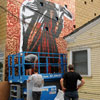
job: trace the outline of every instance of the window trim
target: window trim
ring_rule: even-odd
[[[84,49],[72,50],[70,52],[70,62],[68,63],[72,64],[72,60],[73,52],[78,51],[88,50],[87,51],[87,59],[88,61],[87,62],[88,66],[87,64],[88,68],[88,75],[81,75],[84,76],[91,77],[91,49],[89,48]]]

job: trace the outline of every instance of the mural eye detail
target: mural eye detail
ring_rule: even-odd
[[[45,30],[48,31],[48,27],[45,27]]]
[[[64,6],[67,8],[67,5]]]
[[[43,6],[43,2],[40,2],[40,5]]]
[[[58,17],[56,17],[56,21],[58,21]]]

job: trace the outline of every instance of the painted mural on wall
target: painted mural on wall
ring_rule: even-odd
[[[64,36],[71,32],[74,28],[73,29],[74,20],[72,20],[72,15],[73,15],[74,17],[74,2],[72,6],[72,2],[69,0],[65,1],[55,0],[33,0],[8,0],[8,4],[7,9],[8,9],[10,13],[8,13],[7,18],[7,41],[6,48],[7,54],[16,53],[21,51],[25,51],[44,52],[58,52],[63,53],[64,49],[63,45],[65,45],[65,43],[63,39],[63,35]],[[67,5],[70,9],[68,11]],[[71,16],[71,12],[72,14]],[[71,6],[68,6],[69,5]]]
[[[61,33],[61,32],[64,27],[64,23],[63,25],[64,19],[64,17],[69,18],[67,19],[72,20],[72,15],[69,10],[68,10],[66,6],[63,7],[63,6],[53,3],[43,0],[30,0],[32,1],[27,0],[22,3],[22,4],[20,12],[21,30],[21,38],[20,51],[26,51],[43,52],[58,53],[58,49],[56,44],[56,40],[54,39],[58,38]]]
[[[6,48],[6,66],[7,66],[8,59],[7,58],[9,54],[14,54],[23,51],[45,52],[51,52],[62,53],[66,53],[66,41],[62,38],[74,30],[73,26],[75,23],[75,16],[74,18],[75,12],[75,0],[7,0],[7,29]],[[8,76],[8,67],[6,67],[5,72],[5,75]],[[73,16],[73,21],[72,19],[71,12]],[[53,62],[57,62],[59,61],[54,61],[53,59]],[[52,62],[51,59],[50,62]]]

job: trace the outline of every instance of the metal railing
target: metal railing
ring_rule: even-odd
[[[8,56],[8,62],[9,72],[9,76],[8,78],[9,82],[18,82],[23,83],[29,76],[30,75],[25,75],[25,65],[28,64],[32,65],[34,70],[34,65],[38,67],[38,71],[44,78],[45,79],[54,79],[61,78],[65,70],[67,71],[67,57],[66,59],[67,55],[66,54],[52,53],[36,52],[20,52],[22,53],[13,54]],[[38,56],[38,62],[36,63],[25,63],[25,56],[29,54],[33,54]]]

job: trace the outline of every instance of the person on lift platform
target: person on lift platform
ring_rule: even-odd
[[[37,55],[33,54],[29,54],[25,56],[25,63],[32,63],[36,63],[38,59]],[[25,64],[26,75],[32,75],[32,64]],[[34,65],[35,68],[35,64]]]

